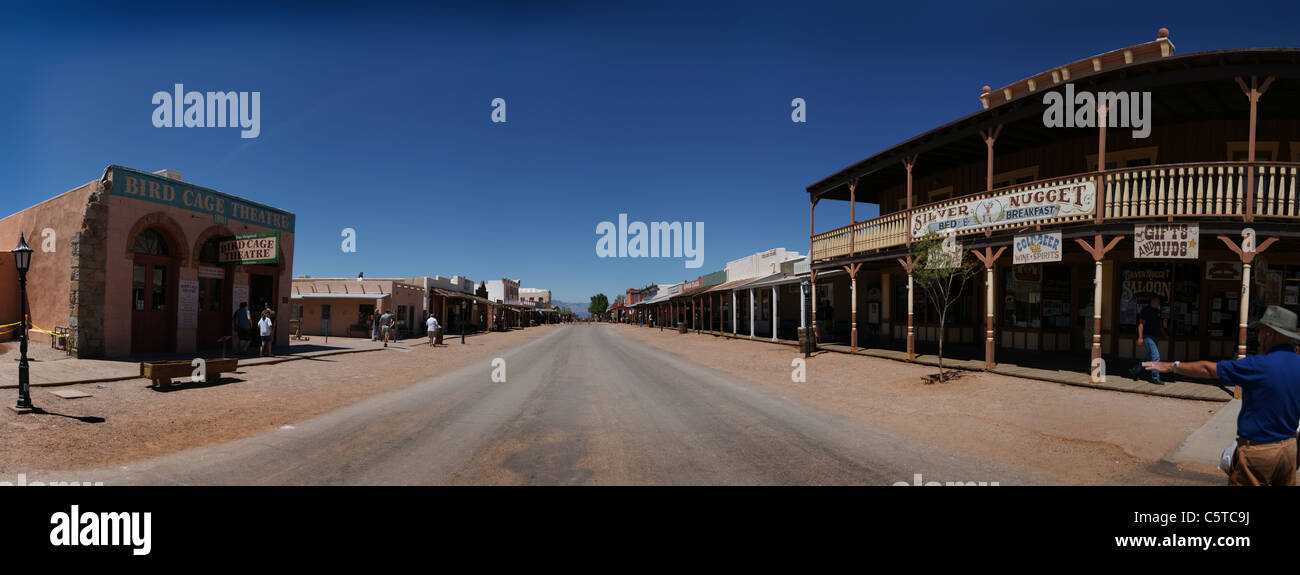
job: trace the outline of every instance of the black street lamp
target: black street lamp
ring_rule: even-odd
[[[26,284],[26,274],[30,266],[31,256],[33,250],[26,244],[24,236],[20,233],[20,240],[17,247],[12,250],[20,286],[21,330],[19,374],[19,391],[17,403],[14,410],[20,413],[26,413],[34,410],[30,397],[29,382],[29,370],[27,354],[28,344],[28,334]]]
[[[467,302],[463,299],[459,301],[460,309],[460,321],[462,344],[463,346],[465,343],[465,325],[467,322]]]

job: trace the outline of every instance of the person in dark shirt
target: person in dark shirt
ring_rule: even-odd
[[[1142,308],[1138,315],[1138,333],[1137,346],[1146,348],[1148,362],[1160,362],[1158,343],[1163,334],[1164,320],[1161,313],[1161,297],[1157,295],[1152,297],[1148,305]],[[1144,370],[1144,363],[1140,363],[1133,368],[1132,372],[1136,377],[1144,372],[1149,374],[1153,383],[1158,385],[1162,384],[1160,372]]]
[[[1154,372],[1173,373],[1199,378],[1216,378],[1226,386],[1240,386],[1242,393],[1241,409],[1237,422],[1238,446],[1232,457],[1229,479],[1229,485],[1295,485],[1297,457],[1297,430],[1300,426],[1300,363],[1300,355],[1296,355],[1297,327],[1297,314],[1278,306],[1268,306],[1261,319],[1251,327],[1258,327],[1259,349],[1266,353],[1231,361],[1163,362],[1145,362],[1143,366]]]

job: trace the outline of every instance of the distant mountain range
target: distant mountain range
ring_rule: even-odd
[[[565,302],[558,300],[552,300],[552,304],[558,307],[571,310],[579,318],[585,318],[589,317],[588,308],[591,302],[579,303]]]

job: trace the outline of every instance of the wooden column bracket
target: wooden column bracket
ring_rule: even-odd
[[[1266,239],[1261,243],[1257,244],[1255,250],[1246,252],[1228,236],[1218,235],[1217,238],[1225,244],[1232,251],[1237,254],[1243,263],[1253,263],[1253,260],[1256,255],[1265,251],[1280,238],[1272,237]]]
[[[994,253],[991,247],[984,248],[983,254],[978,250],[970,250],[984,265],[985,269],[992,268],[997,259],[1005,252],[1007,246],[1002,246]]]
[[[859,264],[847,265],[844,266],[845,271],[852,277],[855,278],[858,272],[863,264],[861,263],[857,263]]]
[[[1093,257],[1094,261],[1100,261],[1104,259],[1106,254],[1114,248],[1124,236],[1117,236],[1113,238],[1107,243],[1103,244],[1102,235],[1096,234],[1091,245],[1079,237],[1074,240]]]

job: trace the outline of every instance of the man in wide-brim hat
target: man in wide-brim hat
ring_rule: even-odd
[[[1145,362],[1143,367],[1163,373],[1173,373],[1196,378],[1217,378],[1226,386],[1241,386],[1242,402],[1237,424],[1238,446],[1233,456],[1229,477],[1229,485],[1295,485],[1297,450],[1297,429],[1300,425],[1300,355],[1296,354],[1297,328],[1297,314],[1278,306],[1269,306],[1259,321],[1250,326],[1258,328],[1259,349],[1264,353],[1236,360],[1215,362]]]

